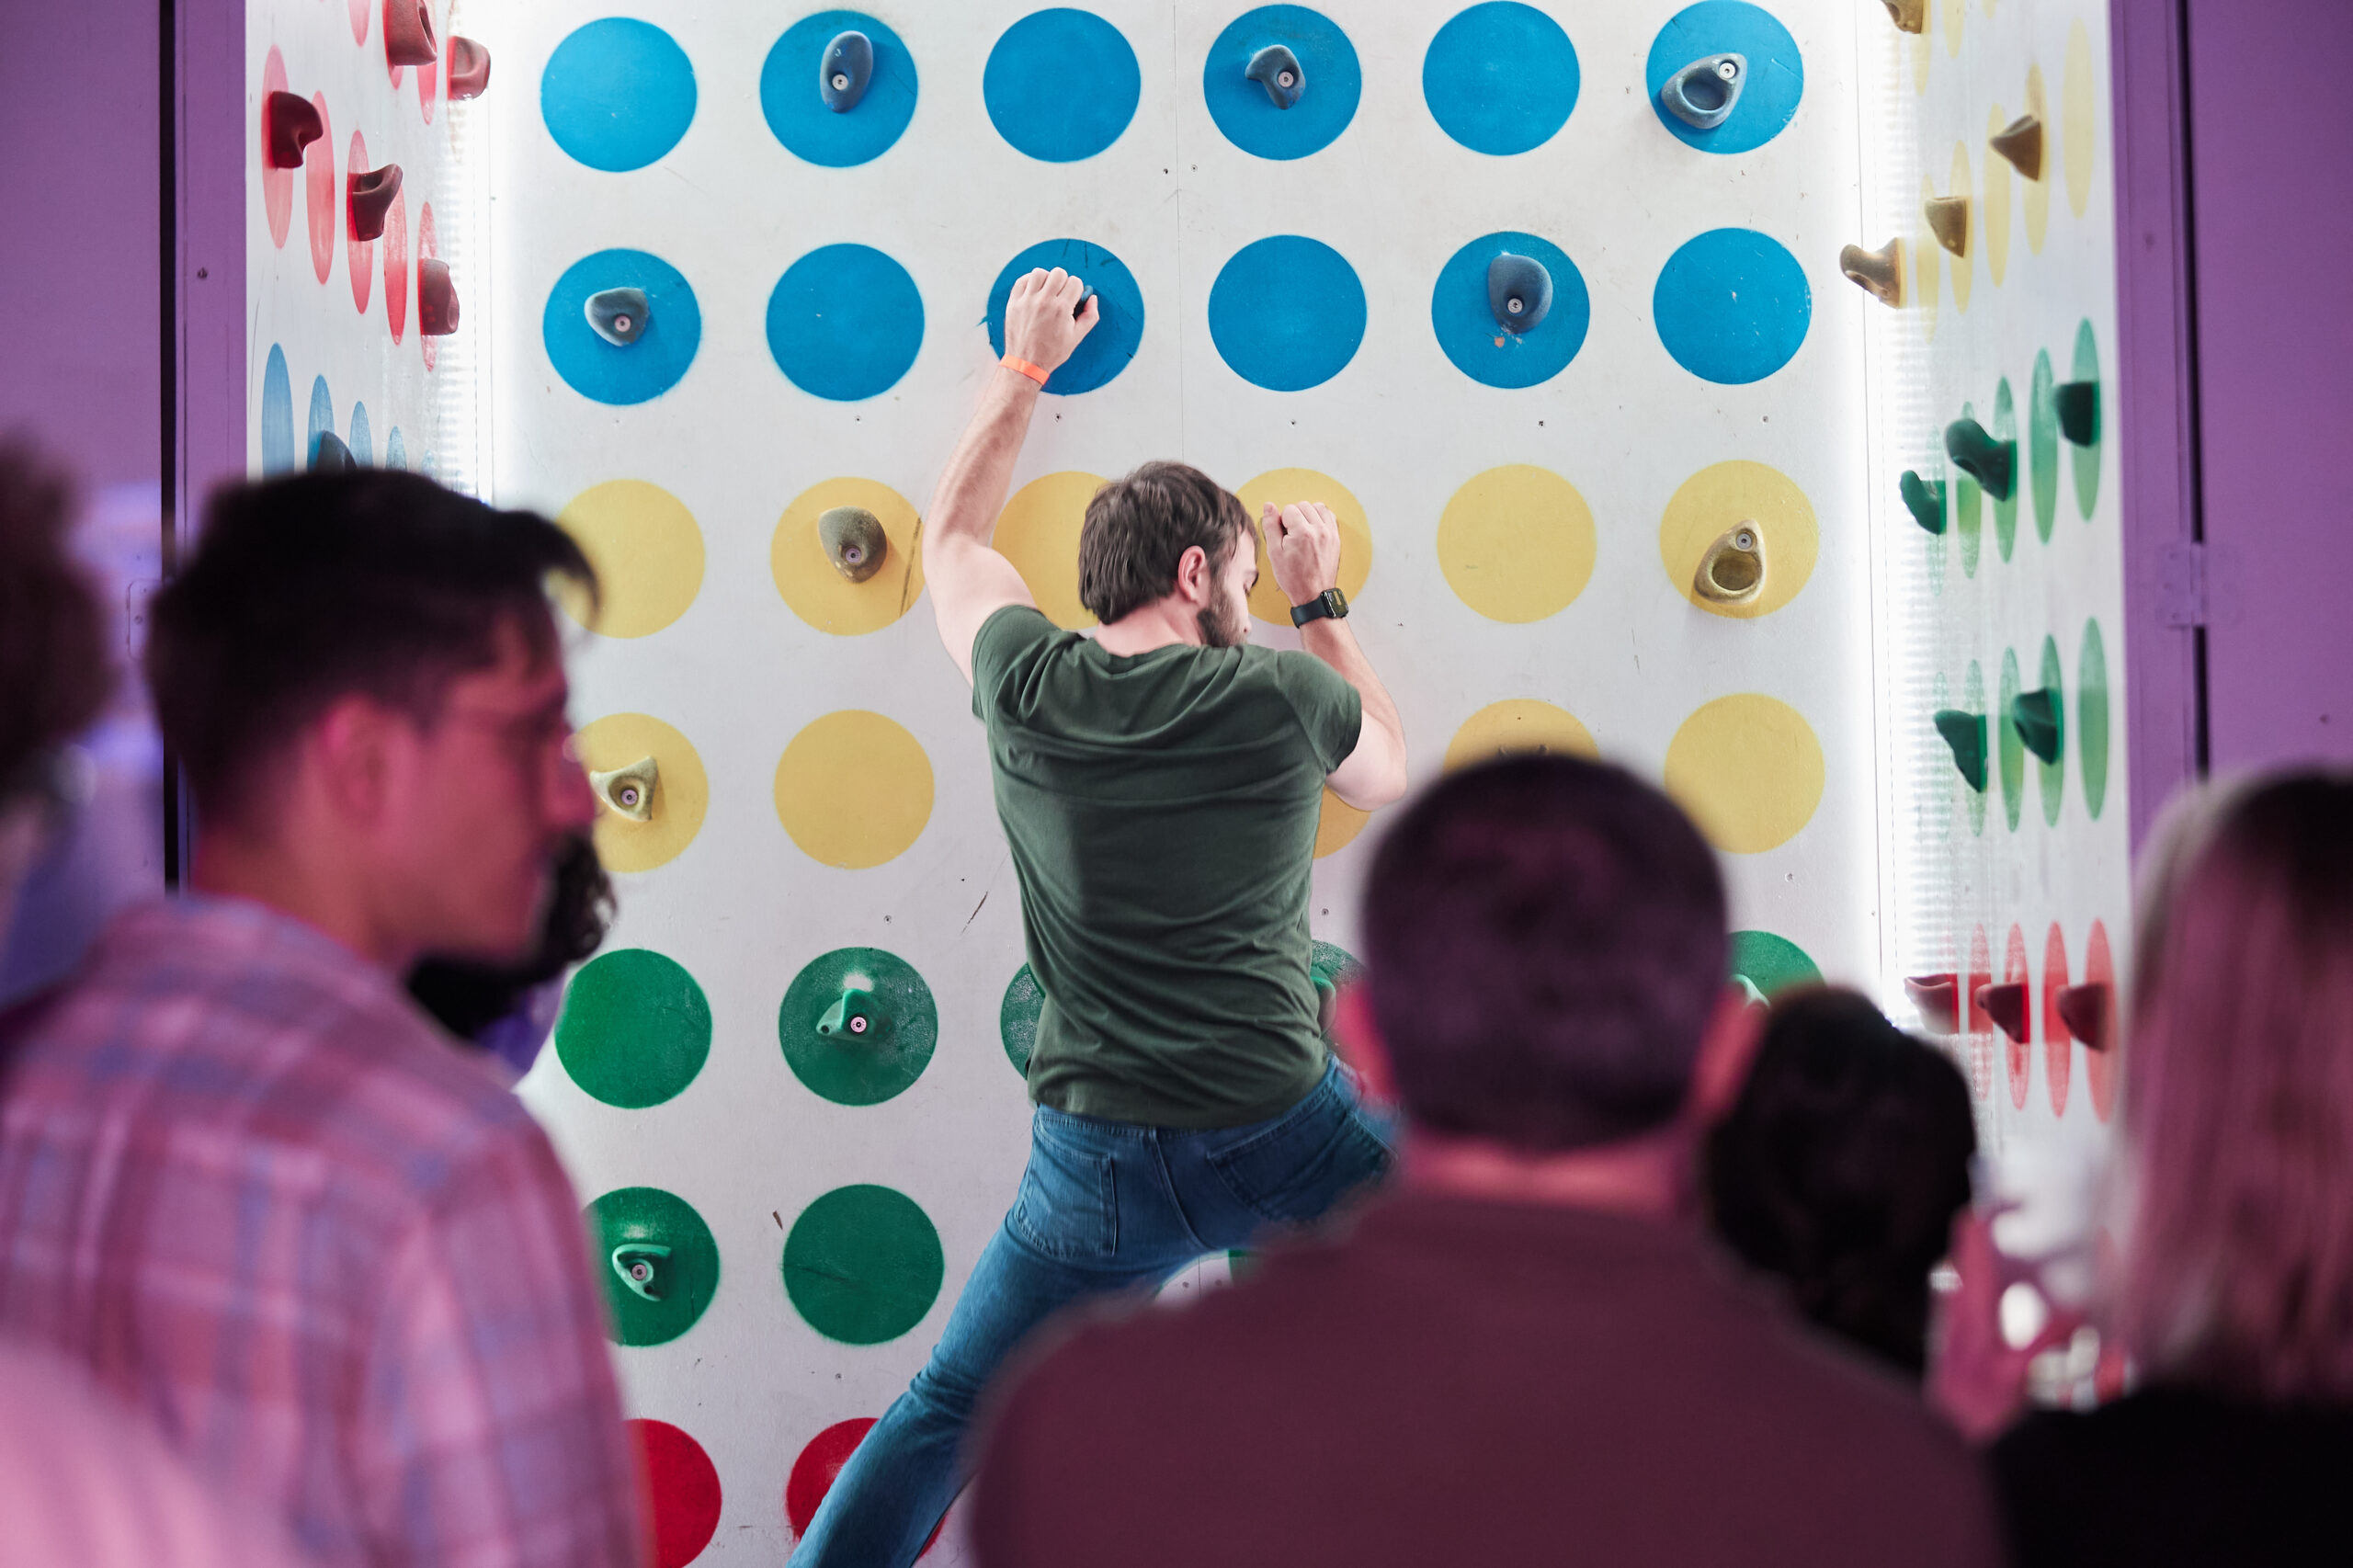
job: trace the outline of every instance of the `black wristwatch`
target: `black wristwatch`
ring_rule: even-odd
[[[1311,601],[1291,607],[1290,615],[1293,626],[1302,626],[1310,621],[1321,619],[1344,619],[1349,612],[1348,601],[1340,590],[1336,587],[1324,591]]]

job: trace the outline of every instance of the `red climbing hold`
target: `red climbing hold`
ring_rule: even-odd
[[[2023,981],[1983,984],[1976,988],[1972,999],[1977,1009],[1987,1017],[2013,1041],[2023,1043],[2029,1038],[2029,987]]]
[[[2099,982],[2063,987],[2057,994],[2057,1009],[2069,1032],[2089,1051],[2105,1052],[2109,1048],[2111,1005],[2111,987]]]
[[[348,232],[351,239],[361,242],[371,241],[384,234],[390,208],[402,188],[403,172],[399,165],[387,165],[372,171],[348,170],[347,180]]]
[[[457,332],[460,319],[460,304],[446,261],[426,257],[417,262],[418,326],[422,336],[446,336]]]
[[[388,62],[392,66],[431,65],[438,62],[440,52],[432,24],[430,0],[384,0],[384,39]]]
[[[1904,982],[1906,994],[1919,1013],[1925,1028],[1937,1034],[1954,1034],[1960,1031],[1959,1005],[1959,978],[1954,972],[1930,975],[1907,977]]]
[[[477,98],[486,90],[491,68],[490,51],[478,41],[454,34],[449,41],[446,57],[449,98],[453,102]]]
[[[309,100],[287,91],[272,91],[266,99],[264,112],[266,159],[269,168],[290,170],[304,166],[306,146],[325,135],[325,126],[317,108]]]

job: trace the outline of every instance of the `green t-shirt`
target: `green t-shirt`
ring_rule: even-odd
[[[990,617],[973,644],[974,713],[986,723],[997,804],[1020,885],[1029,959],[1045,998],[1028,1074],[1032,1099],[1063,1111],[1143,1124],[1196,1129],[1239,1125],[1281,1114],[1312,1088],[1326,1067],[1310,967],[1309,887],[1324,779],[1355,747],[1362,714],[1358,694],[1329,665],[1303,653],[1175,646],[1117,656],[1029,608],[1009,608]]]

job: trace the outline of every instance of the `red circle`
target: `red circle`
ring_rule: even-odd
[[[267,106],[271,94],[288,89],[288,74],[279,50],[273,46],[266,56],[261,92],[262,107],[258,122],[262,187],[267,226],[275,247],[283,248],[290,232],[292,192],[292,170],[271,167],[268,158]]]
[[[646,1494],[651,1504],[657,1568],[684,1568],[702,1552],[714,1536],[721,1515],[722,1497],[718,1473],[703,1448],[689,1435],[674,1425],[639,1417],[626,1422],[635,1444]]]
[[[2106,1035],[2105,1049],[2086,1051],[2086,1076],[2094,1111],[2098,1120],[2106,1123],[2112,1116],[2118,1090],[2124,1036],[2118,1023],[2121,999],[2117,996],[2114,967],[2105,924],[2097,919],[2092,923],[2086,945],[2084,967],[2084,983],[2104,985],[2109,990],[2103,1031]]]
[[[796,1540],[804,1535],[816,1512],[855,1449],[876,1423],[874,1418],[851,1418],[824,1428],[809,1441],[793,1463],[785,1486],[784,1502],[788,1523]],[[926,1554],[937,1542],[945,1519],[934,1528],[922,1551]]]
[[[417,235],[417,256],[420,260],[436,258],[438,255],[435,223],[432,207],[429,201],[421,204]],[[423,331],[420,316],[419,342],[424,366],[429,371],[436,369],[438,356],[435,338]]]
[[[1984,926],[1973,927],[1967,971],[1961,976],[1957,1009],[1962,1032],[1969,1038],[1967,1072],[1974,1097],[1986,1099],[1992,1092],[1993,1066],[1992,1023],[1976,1008],[1975,993],[1980,986],[1992,983],[1990,948]]]
[[[433,121],[440,72],[440,61],[438,55],[435,61],[419,65],[416,69],[417,94],[424,122],[429,125]],[[446,37],[447,17],[437,27],[436,38]]]
[[[2060,925],[2054,921],[2048,929],[2045,944],[2041,1019],[2047,1091],[2054,1117],[2064,1116],[2072,1077],[2074,1040],[2058,1008],[2059,994],[2070,984],[2065,940]]]
[[[2025,937],[2021,927],[2016,924],[2010,928],[2006,948],[2004,983],[2022,984],[2028,988],[2024,1014],[2026,1040],[2010,1040],[2005,1032],[2006,1063],[2010,1094],[2014,1108],[2023,1109],[2029,1095],[2035,1013]]]
[[[381,240],[383,250],[384,301],[388,326],[392,342],[397,345],[404,335],[407,316],[410,273],[404,190],[396,194],[387,214],[387,226]]]
[[[348,12],[350,24],[356,43],[364,44],[367,38],[373,7],[370,0],[348,0]]]
[[[363,316],[367,312],[372,290],[374,272],[372,264],[374,241],[362,241],[351,235],[347,222],[347,263],[357,309]],[[368,167],[366,144],[362,133],[354,131],[347,158],[347,176],[355,175]]]
[[[312,100],[320,116],[324,133],[305,149],[306,211],[313,259],[318,279],[324,284],[331,275],[339,205],[333,147],[334,139],[327,103],[323,93],[314,94]]]

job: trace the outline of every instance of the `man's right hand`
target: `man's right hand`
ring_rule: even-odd
[[[1320,503],[1302,502],[1277,509],[1271,502],[1263,506],[1261,526],[1275,579],[1290,605],[1303,605],[1337,585],[1342,543],[1334,509]]]
[[[1008,357],[1025,360],[1050,373],[1063,364],[1099,319],[1099,297],[1087,298],[1082,309],[1079,303],[1086,291],[1083,281],[1058,267],[1051,271],[1034,269],[1015,282],[1006,306],[1005,321],[1005,352]]]

